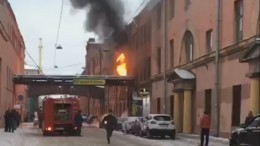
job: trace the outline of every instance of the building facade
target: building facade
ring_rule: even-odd
[[[199,133],[199,120],[205,110],[210,113],[212,120],[211,134],[223,137],[228,137],[233,128],[244,122],[244,120],[250,109],[255,114],[260,114],[259,79],[259,44],[257,40],[259,33],[260,22],[259,9],[259,0],[236,0],[222,1],[219,8],[216,2],[210,1],[173,0],[159,1],[150,1],[146,7],[150,9],[148,17],[141,12],[130,25],[138,27],[144,21],[151,22],[151,35],[148,36],[151,40],[147,46],[140,45],[144,39],[142,36],[143,32],[142,28],[138,30],[136,37],[134,27],[130,28],[131,36],[131,46],[137,50],[135,54],[139,65],[145,64],[144,56],[151,57],[150,61],[151,77],[147,74],[143,75],[148,86],[144,86],[151,90],[151,113],[166,113],[171,114],[174,118],[178,132],[187,133]],[[136,66],[136,76],[142,70]],[[138,78],[138,86],[143,85],[143,81]],[[218,19],[217,13],[220,14]]]
[[[0,120],[0,127],[2,127],[4,122],[3,118],[5,111],[9,108],[14,108],[14,104],[15,105],[21,104],[17,97],[20,95],[25,96],[24,86],[18,86],[14,85],[12,79],[15,74],[24,74],[24,67],[25,47],[23,38],[19,30],[14,14],[10,5],[7,0],[1,0],[0,3],[0,116],[2,120]]]
[[[125,87],[115,86],[107,86],[103,87],[96,87],[95,89],[91,89],[89,97],[81,97],[81,101],[87,104],[87,105],[82,107],[86,108],[86,113],[101,116],[108,112],[109,109],[112,109],[114,113],[118,116],[122,115],[126,112],[127,108],[127,99],[128,95],[126,94],[127,92]],[[86,48],[86,67],[84,72],[83,75],[103,75],[112,76],[116,75],[115,58],[117,54],[113,49],[114,48],[105,48],[103,44],[101,43],[95,42],[95,39],[90,38],[88,42]],[[94,91],[92,90],[99,90],[96,92],[104,92],[104,94],[94,95]]]

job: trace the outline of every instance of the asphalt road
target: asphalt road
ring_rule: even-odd
[[[42,136],[41,130],[33,127],[24,127],[16,130],[15,133],[7,133],[3,132],[3,129],[0,129],[0,146],[108,146],[106,138],[106,132],[102,129],[92,128],[88,128],[84,127],[82,130],[82,137],[60,136]],[[111,140],[111,146],[193,146],[198,144],[183,141],[179,139],[175,140],[167,139],[155,139],[151,140],[144,138],[137,137],[132,135],[125,135],[120,132],[114,132],[113,136]]]

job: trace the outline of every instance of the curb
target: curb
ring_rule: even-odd
[[[191,134],[186,134],[178,133],[177,136],[180,140],[189,141],[191,140],[184,140],[186,139],[190,139],[197,140],[198,142],[200,141],[200,137],[199,135]],[[225,145],[229,145],[229,139],[225,138],[216,137],[210,136],[209,139],[210,142],[223,144]]]

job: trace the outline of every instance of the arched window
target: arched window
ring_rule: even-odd
[[[192,33],[190,31],[186,31],[184,35],[184,38],[183,38],[185,50],[186,56],[186,61],[189,62],[193,60],[194,58],[194,42]]]

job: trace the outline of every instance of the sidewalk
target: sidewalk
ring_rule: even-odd
[[[178,133],[177,136],[177,138],[183,141],[185,141],[191,143],[198,143],[199,145],[200,141],[200,135],[192,134],[188,134]],[[209,143],[213,143],[220,144],[222,146],[228,146],[229,144],[229,139],[225,138],[216,137],[210,136],[209,141]]]

